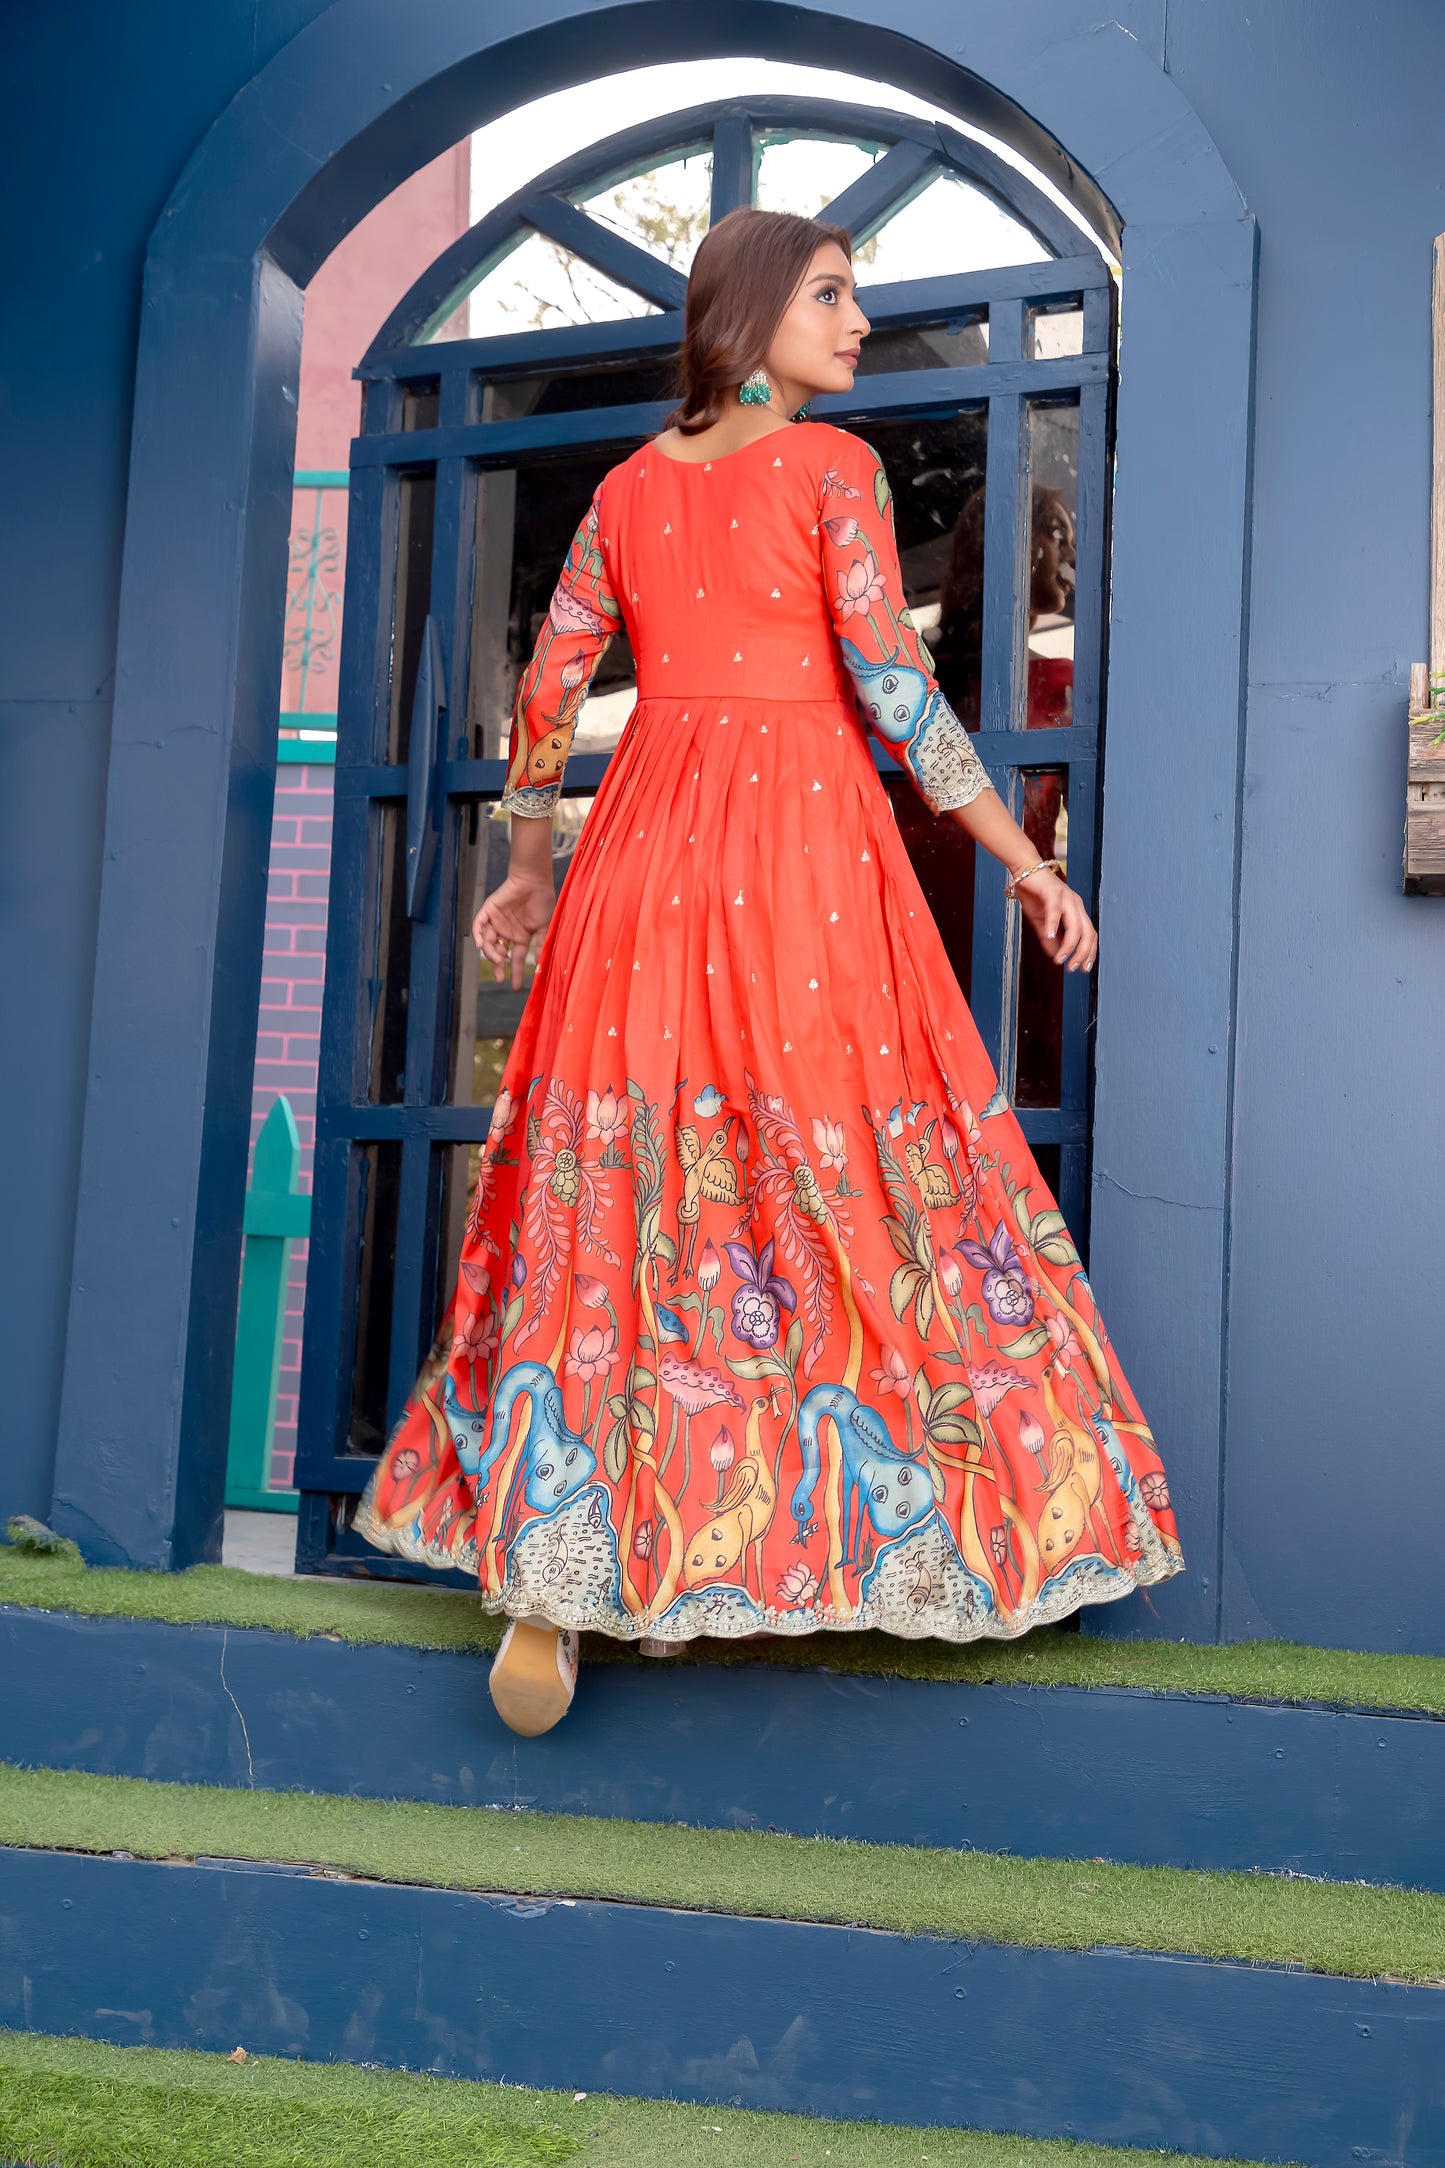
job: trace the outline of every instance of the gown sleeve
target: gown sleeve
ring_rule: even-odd
[[[495,812],[550,819],[555,809],[577,718],[602,656],[621,623],[621,611],[608,580],[599,534],[600,485],[575,535],[530,660],[518,684],[511,717],[506,786]]]
[[[904,596],[887,476],[876,453],[862,440],[840,431],[838,456],[822,477],[818,521],[823,577],[841,650],[860,710],[868,726],[907,771],[920,796],[935,814],[966,805],[992,785],[967,732],[938,685],[928,649],[916,630]]]

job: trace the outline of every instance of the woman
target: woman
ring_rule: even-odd
[[[433,1566],[475,1570],[486,1604],[511,1616],[490,1680],[495,1706],[515,1731],[545,1731],[570,1705],[583,1626],[664,1652],[690,1639],[879,1628],[904,1636],[1009,1637],[1182,1568],[1159,1455],[1109,1344],[1070,1238],[988,1062],[902,844],[867,742],[876,733],[936,813],[959,822],[1006,867],[1031,930],[1054,965],[1088,971],[1098,942],[1084,904],[1009,815],[937,685],[903,598],[886,475],[861,439],[804,416],[813,394],[849,390],[864,336],[845,232],[813,220],[740,209],[703,239],[688,285],[682,404],[662,433],[606,475],[578,531],[514,706],[507,786],[512,868],[475,920],[480,951],[518,987],[530,939],[546,933],[481,1160],[453,1308],[355,1522],[371,1542]],[[604,647],[621,624],[631,637],[640,694],[576,847],[560,911],[553,912],[550,821],[578,712]]]

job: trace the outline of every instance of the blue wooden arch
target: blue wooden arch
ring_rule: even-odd
[[[951,0],[725,0],[704,11],[661,0],[497,0],[482,19],[470,0],[429,0],[402,13],[336,0],[221,113],[179,181],[149,248],[138,369],[74,1272],[56,1461],[53,1520],[97,1561],[175,1568],[218,1551],[270,820],[304,284],[342,235],[408,174],[485,120],[544,92],[646,62],[753,54],[844,68],[921,95],[1025,153],[1122,251],[1125,344],[1119,397],[1109,686],[1110,790],[1102,853],[1093,1280],[1166,1450],[1193,1571],[1136,1620],[1141,1630],[1216,1636],[1222,1528],[1234,978],[1256,249],[1255,227],[1214,145],[1177,87],[1118,24],[1081,29],[1065,0],[960,18]],[[1184,607],[1170,534],[1189,537],[1190,593]]]

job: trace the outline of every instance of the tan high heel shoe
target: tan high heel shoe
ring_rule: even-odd
[[[536,1736],[550,1730],[569,1710],[575,1693],[579,1656],[577,1635],[538,1616],[510,1621],[488,1676],[489,1691],[498,1715],[509,1728],[522,1736]]]

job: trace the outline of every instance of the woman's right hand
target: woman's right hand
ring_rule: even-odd
[[[504,881],[486,898],[473,923],[473,939],[482,955],[493,964],[496,981],[501,982],[510,962],[513,989],[521,990],[525,965],[533,937],[546,929],[556,902],[555,885],[550,875],[539,876],[510,872]]]

